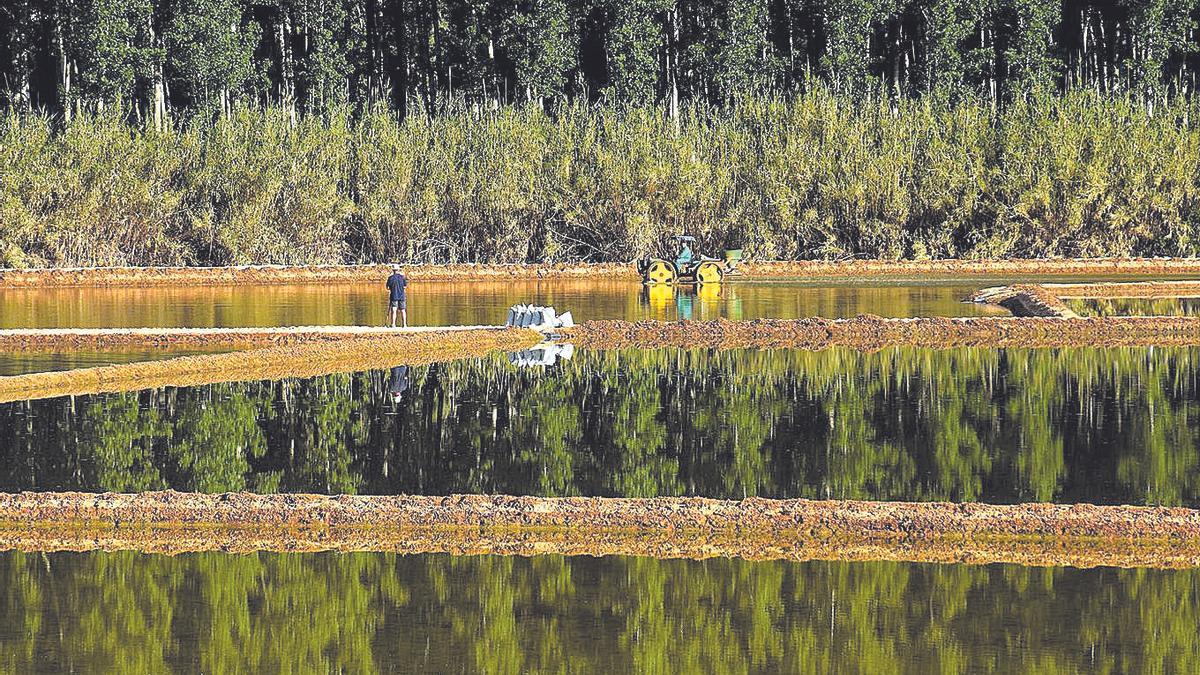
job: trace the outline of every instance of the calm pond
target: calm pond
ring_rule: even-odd
[[[190,554],[171,557],[121,552],[33,554],[0,553],[0,668],[7,672],[230,673],[234,672],[357,673],[388,672],[585,672],[608,673],[709,672],[877,673],[882,672],[1200,672],[1194,632],[1200,620],[1200,571],[1043,568],[890,563],[764,562],[722,559],[699,561],[612,557],[520,557],[374,554]]]
[[[0,490],[180,490],[397,494],[500,493],[546,495],[694,495],[729,498],[748,496],[1009,502],[1032,501],[1200,505],[1200,349],[1184,348],[1019,350],[890,348],[870,354],[842,348],[817,352],[732,350],[581,351],[551,367],[517,368],[505,357],[289,381],[240,383],[15,403],[0,406]]]
[[[964,302],[976,289],[1001,282],[975,281],[899,282],[895,284],[846,284],[787,281],[737,282],[699,289],[663,287],[647,288],[635,281],[593,280],[509,281],[413,282],[409,295],[409,320],[416,325],[473,325],[502,323],[508,306],[528,302],[555,306],[561,311],[572,311],[576,319],[730,319],[824,317],[849,317],[864,313],[886,316],[960,316],[1008,313],[998,308]],[[0,328],[53,327],[221,327],[305,325],[383,325],[388,311],[382,280],[378,285],[314,285],[130,288],[0,289]]]

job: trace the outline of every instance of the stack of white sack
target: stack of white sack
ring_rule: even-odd
[[[569,328],[575,325],[571,313],[566,312],[558,316],[553,307],[538,306],[526,304],[520,304],[509,307],[505,327],[516,327],[531,328],[544,331],[560,328]]]

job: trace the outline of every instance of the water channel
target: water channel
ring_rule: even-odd
[[[322,377],[79,396],[0,405],[0,490],[183,490],[383,494],[680,495],[1132,504],[1200,506],[1200,348],[788,350],[580,350],[545,367],[509,355]],[[1200,572],[889,563],[419,555],[373,553],[152,555],[129,552],[35,553],[0,552],[0,672],[917,672],[1196,672],[1200,667],[1193,641],[1200,610]],[[496,323],[511,303],[534,301],[573,311],[578,318],[713,318],[974,315],[999,311],[961,301],[996,280],[865,285],[782,282],[731,284],[717,291],[652,293],[625,282],[430,284],[413,288],[410,319],[421,324]],[[203,326],[382,323],[385,309],[374,286],[0,291],[0,327]],[[87,354],[0,354],[0,375],[173,356],[143,351]]]
[[[508,306],[531,301],[572,311],[577,319],[730,319],[823,317],[848,317],[865,313],[891,317],[991,315],[1006,313],[993,307],[963,302],[978,288],[1003,282],[938,280],[867,284],[791,281],[745,281],[695,289],[662,286],[648,289],[635,281],[599,280],[559,280],[551,281],[501,281],[413,282],[409,294],[409,319],[416,325],[473,325],[502,323]],[[379,285],[352,284],[138,288],[0,289],[0,328],[65,327],[179,327],[383,324],[387,315],[386,291]]]

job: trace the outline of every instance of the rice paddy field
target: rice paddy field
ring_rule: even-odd
[[[1199,669],[1193,636],[1200,609],[1200,326],[1184,269],[1168,294],[1127,282],[1161,281],[1162,275],[1039,275],[1028,270],[1013,274],[811,277],[751,275],[714,286],[647,287],[622,276],[413,281],[408,300],[410,323],[426,327],[496,325],[516,302],[553,305],[579,322],[577,331],[416,332],[249,347],[162,344],[50,350],[28,344],[0,353],[0,391],[27,391],[0,406],[0,672],[460,672],[1096,672],[1192,672]],[[0,329],[275,329],[292,326],[380,326],[388,313],[382,277],[378,282],[81,286],[0,283]],[[219,528],[89,515],[121,495],[145,495],[177,505],[272,498],[283,512],[253,511],[288,527],[237,521],[252,510],[227,507]],[[593,515],[540,530],[468,510],[487,494],[496,508],[522,508],[532,524],[560,498],[616,498],[643,510],[605,515],[602,500],[569,502]],[[428,498],[429,531],[370,521],[349,535],[336,528],[335,513],[368,513],[375,500]],[[757,520],[739,532],[721,528],[720,512],[862,508],[892,514],[876,520]],[[996,339],[938,344],[903,337],[907,318],[942,322],[967,318]],[[800,341],[796,327],[833,334],[866,321],[897,337],[877,344]],[[1026,304],[977,301],[982,288],[1007,299],[1035,286],[1068,315],[1013,316]],[[1091,507],[1128,507],[1139,526],[1123,531],[1089,522]],[[712,337],[775,330],[793,336],[787,343]],[[967,516],[1003,506],[984,537]],[[292,512],[312,495],[332,495],[339,506]],[[1118,339],[1146,321],[1167,327],[1140,340]],[[960,525],[909,525],[928,512]],[[1043,342],[1011,339],[1032,324]]]

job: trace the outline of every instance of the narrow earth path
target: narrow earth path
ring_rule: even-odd
[[[398,328],[371,326],[332,325],[326,326],[212,328],[38,328],[0,329],[0,351],[58,351],[66,349],[84,349],[95,350],[137,347],[251,347],[360,338],[450,333],[455,332],[496,330],[497,326],[429,326]]]
[[[749,499],[734,501],[694,498],[546,498],[481,495],[423,496],[326,496],[306,494],[257,495],[246,493],[207,494],[167,492],[131,494],[51,493],[0,494],[0,548],[28,550],[128,549],[173,553],[204,550],[249,551],[367,550],[416,552],[597,555],[638,555],[698,558],[717,556],[755,559],[892,560],[959,563],[1009,562],[1035,565],[1200,567],[1200,511],[1182,508],[1036,504],[1011,505]]]
[[[738,268],[747,277],[781,277],[849,280],[1037,276],[1122,276],[1141,275],[1200,276],[1200,259],[1150,258],[1096,258],[1086,259],[925,260],[921,261],[856,260],[840,261],[747,261]],[[0,269],[0,288],[39,288],[73,286],[135,286],[341,283],[382,283],[389,270],[389,265],[331,265],[297,266],[258,265],[254,266],[204,267]],[[405,265],[405,271],[412,281],[595,278],[636,280],[638,275],[632,262],[609,263]]]
[[[312,377],[341,372],[353,372],[484,356],[494,351],[514,351],[529,348],[543,341],[544,335],[529,329],[484,328],[476,330],[429,330],[328,336],[323,334],[309,342],[299,341],[227,353],[186,356],[164,360],[0,377],[0,403],[62,396],[131,391],[167,386],[194,386],[223,382]]]

